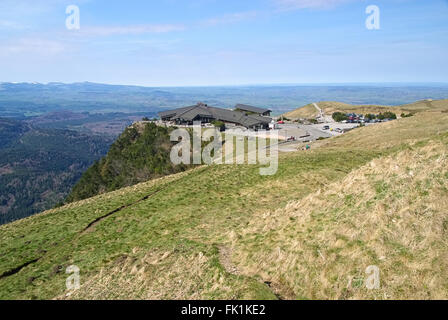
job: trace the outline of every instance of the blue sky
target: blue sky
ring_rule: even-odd
[[[0,0],[0,82],[77,82],[86,81],[106,83],[157,86],[233,85],[256,84],[378,82],[448,82],[448,0],[442,0],[243,0],[139,0],[117,1],[95,0]],[[80,30],[66,30],[66,6],[73,4],[80,7]],[[377,5],[380,9],[380,30],[368,30],[364,24],[368,16],[365,12],[367,5]]]

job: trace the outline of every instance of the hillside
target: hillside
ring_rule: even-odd
[[[7,119],[0,119],[0,224],[5,223],[26,217],[38,212],[49,209],[62,202],[81,175],[93,162],[105,154],[112,140],[105,136],[83,134],[68,130],[45,129],[29,125],[24,122]]]
[[[323,110],[325,114],[330,115],[336,112],[350,113],[365,114],[370,113],[377,114],[387,112],[393,112],[399,115],[403,113],[415,113],[425,111],[442,111],[448,109],[448,99],[443,100],[424,100],[409,104],[397,106],[366,105],[352,105],[344,103],[331,101],[325,101],[317,103],[319,107]],[[285,113],[284,116],[291,119],[306,118],[313,118],[318,116],[318,110],[311,104],[305,106],[289,112]]]
[[[204,166],[84,200],[0,227],[0,299],[297,299],[448,299],[447,213],[448,190],[448,112],[421,112],[413,117],[357,129],[344,135],[317,142],[310,152],[298,152],[280,155],[279,172],[273,176],[259,176],[258,166]],[[80,268],[81,288],[68,296],[65,287],[65,267],[75,264]],[[366,267],[377,265],[381,273],[381,287],[377,290],[367,290],[363,285]]]
[[[92,165],[82,176],[80,180],[73,188],[66,200],[67,203],[85,199],[103,193],[112,191],[152,179],[183,171],[188,167],[183,165],[173,166],[170,160],[170,153],[172,145],[169,135],[169,129],[157,126],[151,122],[145,125],[140,125],[136,124],[127,128],[112,145],[107,155]]]

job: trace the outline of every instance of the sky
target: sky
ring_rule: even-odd
[[[125,1],[89,0],[0,0],[0,82],[92,82],[152,86],[208,86],[231,85],[325,83],[441,82],[448,83],[448,0],[200,0],[129,0]],[[69,4],[79,7],[79,29],[67,29],[66,19],[72,16],[65,12]],[[371,14],[366,13],[366,7],[376,5],[379,10],[379,29],[368,29],[365,22]]]

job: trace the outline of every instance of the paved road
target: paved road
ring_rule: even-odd
[[[359,124],[355,123],[338,123],[335,122],[331,123],[326,123],[314,125],[311,126],[318,130],[323,131],[333,136],[341,135],[342,134],[335,131],[334,130],[338,128],[343,130],[346,129],[351,129],[355,128],[359,126]],[[331,130],[323,130],[324,125],[325,126],[329,126]],[[365,125],[367,126],[374,125],[373,123],[366,123]]]
[[[316,140],[320,137],[327,138],[333,136],[329,132],[325,131],[320,127],[312,125],[292,124],[282,124],[284,125],[279,125],[280,129],[279,136],[286,137],[290,137],[292,136],[301,141],[307,140],[312,141]]]
[[[323,128],[316,125],[299,125],[310,134],[309,138],[305,139],[308,140],[313,141],[318,139],[319,138],[327,138],[333,136],[327,131],[321,129]]]
[[[278,133],[280,138],[286,139],[290,137],[294,137],[297,139],[300,137],[305,136],[307,133],[305,129],[300,126],[296,124],[282,124],[284,125],[279,125],[279,133]]]

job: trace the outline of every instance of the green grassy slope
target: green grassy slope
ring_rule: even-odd
[[[448,297],[446,282],[432,282],[428,274],[437,274],[438,279],[447,279],[447,268],[436,267],[447,248],[443,241],[444,227],[433,232],[425,231],[434,217],[441,226],[445,225],[441,201],[447,198],[448,175],[446,168],[448,113],[423,113],[414,117],[354,130],[345,135],[320,142],[313,146],[313,151],[281,155],[278,173],[274,176],[260,176],[257,166],[205,166],[92,198],[0,227],[0,298],[43,299],[108,299],[125,298],[148,299],[185,299],[224,298],[228,299],[323,298],[381,298]],[[345,291],[341,289],[350,277],[357,278],[369,264],[381,264],[383,254],[388,264],[381,265],[386,274],[382,292],[368,292],[358,287]],[[389,228],[393,218],[384,214],[376,216],[377,208],[388,207],[403,215],[408,214],[404,200],[414,201],[412,223],[402,223],[396,228]],[[73,263],[81,269],[81,289],[67,297],[65,268]],[[415,166],[415,179],[400,180],[392,174],[381,176],[396,166],[407,170]],[[361,173],[368,175],[377,197],[362,193],[365,183],[351,177],[361,177]],[[386,234],[394,232],[394,237],[387,238],[389,245],[383,245],[382,233],[375,233],[367,221]],[[423,277],[410,287],[401,277],[412,279],[413,269]],[[431,212],[425,209],[427,193],[432,202]],[[429,175],[423,175],[427,168],[440,168]],[[372,163],[385,170],[371,170]],[[369,239],[364,238],[363,230],[368,231]],[[418,185],[420,194],[412,194]],[[399,183],[401,190],[396,190],[394,183]],[[416,249],[416,240],[422,244]]]
[[[398,106],[365,105],[351,105],[349,104],[331,101],[323,101],[316,104],[329,116],[335,112],[351,113],[366,114],[371,113],[375,114],[387,112],[392,112],[400,115],[403,113],[414,113],[426,111],[432,111],[439,112],[444,110],[448,110],[448,99],[443,100],[424,100],[409,104]],[[299,118],[312,118],[318,116],[318,110],[311,104],[310,104],[284,114],[285,117],[294,119]]]

